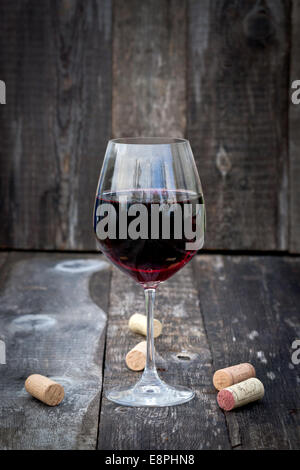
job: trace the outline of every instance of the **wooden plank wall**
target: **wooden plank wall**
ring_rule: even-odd
[[[207,237],[210,248],[235,249],[278,250],[287,248],[287,151],[287,117],[288,103],[286,90],[288,67],[288,3],[280,0],[265,2],[242,1],[236,9],[237,2],[222,0],[200,2],[191,0],[189,4],[189,59],[188,76],[189,88],[188,119],[188,136],[192,143],[202,178],[207,205],[208,232]]]
[[[202,180],[207,205],[208,225],[205,248],[220,250],[279,250],[300,252],[299,221],[299,174],[300,158],[297,145],[299,112],[290,102],[290,74],[300,80],[298,53],[300,41],[298,27],[300,13],[299,0],[146,0],[84,0],[44,1],[2,0],[0,7],[0,78],[7,84],[7,104],[0,106],[0,217],[1,223],[0,246],[4,248],[77,250],[95,250],[95,243],[91,226],[91,214],[96,183],[107,141],[110,137],[149,135],[185,136],[190,139]]]
[[[95,243],[91,229],[93,201],[98,175],[107,141],[111,135],[111,0],[88,1],[82,0],[44,1],[5,0],[0,2],[0,50],[1,76],[7,86],[7,104],[1,107],[0,125],[1,131],[1,161],[0,165],[1,185],[1,225],[0,246],[29,249],[69,249],[74,250],[95,249]]]
[[[291,104],[290,103],[289,135],[290,175],[290,221],[289,244],[290,251],[296,253],[300,253],[300,159],[299,155],[300,151],[300,134],[299,130],[300,116],[300,105]],[[291,29],[291,50],[290,73],[290,84],[295,80],[300,80],[300,0],[294,0],[292,6]]]
[[[128,137],[133,135],[140,136],[148,135],[184,137],[186,126],[186,3],[181,0],[160,1],[116,0],[114,4],[113,53],[113,132],[114,136]]]

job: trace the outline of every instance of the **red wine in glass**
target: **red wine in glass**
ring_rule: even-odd
[[[196,208],[197,204],[203,205],[203,199],[202,195],[180,190],[170,191],[163,189],[152,189],[148,190],[130,190],[110,193],[110,191],[96,197],[95,215],[99,206],[103,204],[112,204],[116,214],[116,238],[112,239],[108,237],[104,240],[98,239],[101,249],[113,264],[145,287],[155,287],[161,282],[166,280],[184,266],[196,254],[197,250],[186,250],[186,243],[191,241],[184,236],[184,206],[188,204]],[[124,239],[119,237],[119,224],[121,208],[120,199],[126,197],[126,211],[130,213],[130,207],[135,204],[143,204],[147,211],[148,217],[147,224],[148,228],[147,232],[148,238],[132,240],[128,237]],[[159,213],[159,230],[157,239],[151,239],[151,229],[153,212],[151,206],[165,204],[175,204],[180,206],[182,217],[182,239],[175,238],[174,221],[174,212],[170,212],[169,218],[170,238],[164,239],[162,233],[162,212]],[[95,232],[97,236],[96,227],[102,217],[95,216]],[[128,227],[135,216],[127,216],[126,221]],[[196,215],[192,215],[192,228],[196,223]]]

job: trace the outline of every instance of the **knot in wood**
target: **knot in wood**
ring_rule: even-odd
[[[244,18],[243,25],[244,32],[246,37],[252,44],[265,47],[267,43],[275,33],[275,29],[272,20],[267,11],[263,8],[255,8]]]
[[[230,170],[232,166],[231,160],[230,159],[226,151],[223,146],[221,146],[217,154],[216,159],[216,165],[222,176],[225,177]]]

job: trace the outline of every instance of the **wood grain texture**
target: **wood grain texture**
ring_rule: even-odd
[[[233,0],[114,0],[45,0],[41,2],[18,0],[2,0],[0,6],[0,79],[6,82],[7,103],[0,106],[0,220],[1,224],[0,247],[28,249],[95,250],[96,246],[91,229],[91,214],[95,189],[107,141],[111,136],[154,135],[186,136],[191,140],[206,197],[208,223],[206,249],[290,250],[299,253],[299,166],[298,137],[299,107],[290,104],[289,137],[290,159],[287,154],[288,132],[289,43],[291,48],[290,78],[299,78],[298,43],[299,0],[247,0],[240,2]]]
[[[150,0],[146,1],[134,0],[114,0],[113,54],[113,136],[118,137],[143,136],[166,136],[179,137],[184,135],[186,124],[186,88],[185,84],[186,64],[186,0]]]
[[[290,99],[289,112],[289,151],[290,187],[290,213],[289,251],[293,253],[300,253],[300,166],[300,135],[299,131],[300,123],[300,105],[294,105]],[[294,80],[300,80],[300,0],[292,0],[291,28],[291,44],[290,67],[290,87]],[[290,90],[290,98],[294,90]]]
[[[5,269],[1,269],[0,316],[0,332],[6,344],[6,365],[0,365],[0,449],[96,449],[100,398],[102,383],[102,365],[110,275],[109,264],[99,256],[65,255],[53,254],[41,255],[10,253]],[[24,389],[25,378],[34,373],[45,375],[63,385],[65,389],[65,398],[59,406],[52,408],[47,406],[30,396]],[[92,300],[89,290],[91,283],[97,286],[97,292],[92,296],[98,305]]]
[[[230,435],[232,447],[246,449],[299,449],[300,444],[299,393],[299,365],[292,364],[292,342],[300,337],[299,303],[300,297],[299,283],[300,273],[300,260],[296,258],[277,257],[199,256],[194,263],[194,274],[198,284],[201,311],[204,317],[205,329],[212,354],[214,370],[243,362],[249,362],[254,365],[258,377],[265,385],[265,396],[263,400],[225,414]]]
[[[162,379],[169,384],[190,386],[196,393],[196,397],[187,404],[164,408],[133,408],[116,405],[103,397],[101,408],[98,449],[134,450],[149,449],[173,449],[182,450],[205,449],[225,449],[230,448],[228,435],[223,414],[219,409],[216,402],[216,395],[212,382],[212,361],[199,308],[197,291],[194,286],[191,266],[187,266],[158,289],[155,313],[155,318],[163,321],[163,333],[155,341],[158,370]],[[104,379],[104,391],[115,385],[135,384],[141,374],[126,369],[125,360],[126,353],[144,337],[129,331],[128,320],[133,313],[144,313],[144,296],[142,288],[114,268],[111,284],[109,318],[107,333]]]
[[[185,384],[196,390],[196,397],[188,404],[167,408],[124,408],[102,398],[98,443],[98,449],[131,450],[135,449],[180,450],[209,449],[298,449],[300,444],[299,399],[299,366],[292,359],[294,340],[300,338],[299,301],[300,259],[293,257],[214,256],[201,255],[158,289],[156,315],[164,324],[163,334],[156,340],[158,370],[162,378],[172,384]],[[128,370],[125,365],[125,353],[142,338],[127,328],[128,319],[133,312],[144,312],[143,290],[114,267],[111,285],[108,264],[99,256],[50,254],[0,253],[0,339],[6,341],[7,365],[0,364],[0,449],[92,449],[96,447],[103,365],[105,390],[116,384],[133,384],[140,374]],[[213,372],[217,369],[244,361],[252,362],[265,387],[264,400],[224,414],[218,407],[212,381]],[[24,389],[24,380],[32,373],[42,373],[65,386],[65,399],[58,407],[50,408],[29,396]],[[105,312],[109,313],[105,360],[103,364]]]
[[[0,246],[30,249],[95,249],[95,243],[91,227],[91,217],[95,191],[107,140],[111,133],[111,0],[45,0],[41,2],[17,0],[13,1],[3,0],[0,5],[0,49],[1,79],[7,83],[7,104],[0,107],[1,144],[0,149],[0,211],[1,223]]]
[[[188,119],[187,134],[193,148],[202,181],[207,207],[207,241],[205,247],[211,249],[234,249],[283,250],[287,248],[288,208],[287,114],[288,109],[287,92],[289,32],[289,1],[281,0],[251,1],[237,2],[233,0],[211,1],[188,0]]]

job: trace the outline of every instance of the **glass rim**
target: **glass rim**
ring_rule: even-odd
[[[125,138],[120,138],[110,139],[109,142],[110,143],[121,145],[162,145],[183,144],[187,144],[189,141],[186,139],[182,138],[160,137],[127,137]]]

